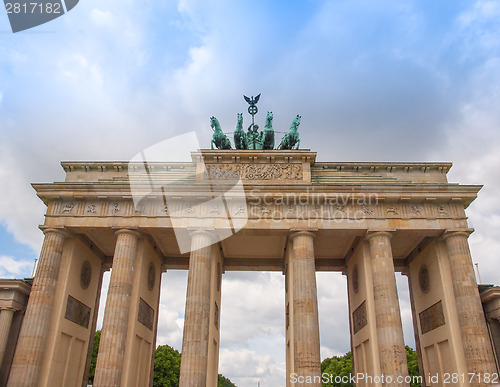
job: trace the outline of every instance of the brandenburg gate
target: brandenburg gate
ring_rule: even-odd
[[[189,270],[187,289],[180,383],[184,387],[217,386],[221,300],[221,280],[224,272],[240,270],[281,271],[285,277],[286,345],[287,386],[293,386],[290,375],[295,374],[301,385],[321,386],[316,271],[340,271],[347,276],[350,331],[355,372],[386,379],[366,385],[408,385],[408,375],[395,272],[401,272],[408,277],[417,349],[422,375],[442,375],[436,385],[443,385],[443,374],[492,374],[498,372],[478,292],[468,242],[469,233],[465,211],[481,187],[448,183],[449,163],[316,162],[316,153],[308,150],[198,150],[186,162],[62,162],[67,177],[64,182],[32,185],[48,208],[42,229],[45,237],[7,386],[86,386],[104,272],[112,268],[104,315],[94,386],[151,386],[162,273],[168,270]],[[487,385],[486,381],[459,377],[454,386]]]

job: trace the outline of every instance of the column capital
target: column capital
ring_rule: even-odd
[[[140,233],[137,229],[127,228],[120,228],[115,231],[115,235],[126,234],[132,235],[138,238],[142,235]]]
[[[314,233],[318,230],[316,229],[312,230],[291,230],[291,232],[290,236],[292,240],[296,237],[299,236],[308,236],[314,238],[315,238],[316,234]]]
[[[447,229],[441,236],[444,241],[451,237],[455,237],[460,236],[464,237],[467,239],[474,230],[473,228],[461,228],[459,229]]]
[[[55,233],[59,234],[63,237],[66,238],[70,236],[70,234],[66,228],[62,227],[58,228],[59,227],[51,227],[43,226],[39,226],[39,227],[44,234],[45,235],[52,234],[50,233]]]
[[[211,239],[215,238],[214,237],[214,229],[198,229],[194,228],[192,229],[188,229],[189,234],[192,239],[194,236],[201,235],[209,237]]]
[[[387,239],[391,239],[392,237],[392,233],[396,230],[368,230],[365,236],[365,239],[369,241],[370,240],[375,237],[386,237]]]

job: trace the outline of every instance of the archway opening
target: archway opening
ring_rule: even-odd
[[[282,386],[285,382],[286,365],[285,328],[285,280],[282,272],[238,271],[231,271],[224,274],[222,282],[220,356],[219,372],[228,378],[239,387],[256,387],[259,382],[261,386]]]

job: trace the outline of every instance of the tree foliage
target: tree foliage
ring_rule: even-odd
[[[158,346],[155,353],[154,366],[153,387],[179,387],[179,382],[181,355],[178,351],[167,345]],[[94,379],[97,357],[101,334],[99,329],[95,334],[92,357],[91,361],[89,377],[89,384],[92,385]],[[219,374],[218,377],[218,387],[236,387],[229,379]]]
[[[418,361],[417,352],[408,346],[405,346],[407,359],[409,374],[412,378],[412,380],[418,380],[414,377],[420,376],[419,372]],[[420,385],[421,384],[414,383],[410,383],[412,387],[419,387]]]
[[[349,351],[345,356],[336,356],[323,360],[321,367],[322,374],[326,373],[327,375],[340,376],[339,380],[341,381],[343,376],[347,376],[344,380],[349,380],[349,377],[353,371],[352,370],[352,355]],[[405,346],[409,373],[410,376],[419,376],[417,352],[408,346]],[[349,387],[353,386],[353,383],[336,383],[334,380],[327,383],[322,383],[322,387]],[[420,387],[421,384],[411,383],[411,387]]]
[[[336,376],[340,376],[341,378],[345,376],[344,380],[349,380],[349,378],[352,373],[352,355],[350,351],[346,355],[342,356],[336,356],[323,360],[321,367],[322,374],[326,374]],[[351,387],[354,385],[351,383],[335,383],[335,380],[329,380],[328,382],[321,384],[325,387]]]
[[[218,386],[216,387],[236,387],[236,385],[232,383],[229,379],[224,377],[223,375],[219,374],[218,377]]]
[[[167,345],[159,346],[156,350],[154,362],[154,368],[153,387],[178,387],[179,383],[180,367],[181,355],[178,351]]]
[[[99,345],[100,342],[101,332],[99,329],[95,334],[94,339],[92,355],[91,360],[89,376],[88,380],[89,384],[93,384],[94,377],[95,373],[95,368],[96,364]]]

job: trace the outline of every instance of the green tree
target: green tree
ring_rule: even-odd
[[[178,351],[167,345],[159,346],[156,350],[154,362],[154,368],[153,387],[179,387],[179,382],[181,355]]]
[[[321,370],[323,374],[325,373],[334,377],[339,376],[339,381],[344,376],[348,376],[347,381],[352,372],[352,354],[350,352],[343,356],[336,356],[323,360],[321,366]],[[419,370],[418,365],[417,352],[408,346],[405,346],[408,366],[410,376],[419,376]],[[353,386],[353,383],[336,383],[334,378],[333,383],[330,379],[328,383],[322,383],[323,387],[349,387]],[[420,384],[416,383],[411,383],[411,387],[420,387]]]
[[[93,350],[91,360],[89,376],[88,382],[89,384],[93,384],[94,377],[95,373],[95,368],[96,364],[99,345],[100,341],[101,333],[101,331],[99,330],[95,332],[93,347]]]
[[[179,387],[179,382],[181,355],[178,351],[167,345],[158,346],[155,352],[153,384],[154,387]],[[93,384],[95,369],[101,334],[99,329],[95,334],[88,384]],[[236,387],[229,379],[219,374],[218,377],[218,387]]]
[[[229,379],[224,377],[223,375],[219,374],[218,377],[218,386],[216,387],[236,387],[236,385],[232,383]]]
[[[352,373],[352,356],[351,352],[349,352],[343,356],[336,356],[323,360],[321,367],[322,374],[326,374],[331,375],[334,377],[338,376],[340,380],[340,383],[336,383],[335,379],[331,380],[331,379],[326,383],[321,384],[325,387],[352,387],[354,384],[349,382],[350,376]],[[342,382],[341,377],[347,377],[342,379],[349,381],[346,383]]]
[[[417,352],[408,346],[405,346],[406,352],[407,361],[409,373],[410,376],[413,377],[412,380],[419,380],[414,377],[420,376],[419,372],[418,361]],[[410,383],[412,387],[419,387],[421,383]]]

